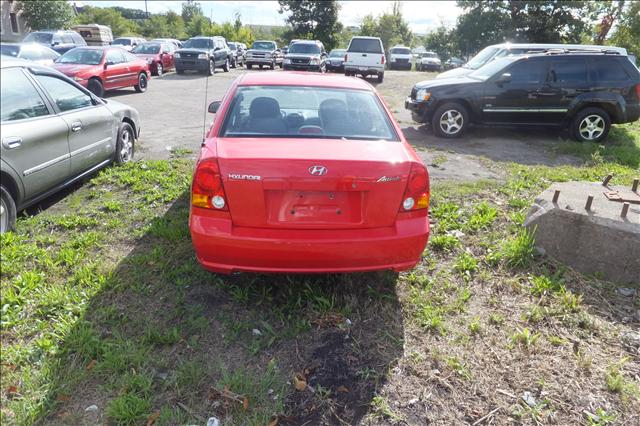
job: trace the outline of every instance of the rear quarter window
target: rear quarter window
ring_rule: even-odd
[[[566,84],[585,83],[587,80],[587,68],[585,59],[578,57],[571,58],[567,57],[568,58],[558,58],[552,61],[551,72],[551,81],[557,84]]]
[[[623,65],[620,60],[625,58],[609,57],[595,57],[591,59],[590,68],[590,73],[591,81],[609,81],[613,82],[618,81],[627,81],[630,77],[625,70]]]
[[[381,44],[379,40],[375,39],[370,39],[354,38],[351,42],[348,49],[349,52],[375,53],[383,53]]]

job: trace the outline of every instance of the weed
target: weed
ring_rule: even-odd
[[[161,346],[168,345],[172,345],[176,343],[180,340],[180,335],[177,327],[173,327],[166,330],[159,330],[155,328],[148,328],[143,339],[144,343],[151,345]]]
[[[371,405],[376,416],[389,419],[398,422],[405,422],[404,418],[392,410],[386,400],[381,395],[377,395],[372,398]]]
[[[466,276],[470,276],[478,270],[478,264],[476,259],[472,255],[467,252],[462,252],[456,259],[454,265],[454,269],[462,274]]]
[[[489,206],[486,202],[482,202],[475,205],[473,209],[473,212],[469,218],[465,228],[466,229],[473,232],[481,229],[485,229],[489,227],[495,220],[497,216],[498,211],[496,208]]]
[[[467,380],[471,380],[471,375],[469,370],[465,363],[464,363],[455,357],[450,357],[446,359],[447,365],[458,374],[458,375]]]
[[[502,325],[505,321],[505,316],[499,313],[491,313],[489,317],[489,321],[491,324],[498,325]]]
[[[470,322],[469,326],[469,330],[472,335],[479,335],[482,331],[481,327],[480,318],[476,317]]]
[[[527,349],[533,348],[536,344],[538,339],[539,339],[540,335],[539,333],[531,333],[528,328],[526,328],[517,331],[512,335],[511,340],[512,344],[516,344],[521,346]]]
[[[595,414],[590,413],[586,412],[588,425],[591,426],[605,426],[614,423],[616,419],[615,415],[609,413],[602,408],[597,408]]]
[[[520,228],[514,237],[510,238],[502,245],[500,254],[508,266],[519,268],[523,268],[529,266],[533,260],[534,256],[534,234],[525,228]]]
[[[439,234],[430,238],[429,243],[429,247],[435,250],[440,251],[451,251],[460,245],[460,241],[455,236],[447,234]]]
[[[535,296],[541,296],[558,293],[564,290],[562,283],[554,279],[544,275],[539,276],[535,276],[531,278],[532,286],[530,290],[531,294]]]
[[[581,307],[582,299],[582,295],[572,293],[572,292],[568,290],[561,293],[559,297],[562,306],[566,312],[576,313],[580,311]]]
[[[109,404],[107,408],[107,416],[118,424],[123,425],[136,425],[144,422],[150,413],[151,407],[151,403],[148,398],[143,397],[130,393],[125,393],[114,398]]]

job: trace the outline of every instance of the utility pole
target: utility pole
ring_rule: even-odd
[[[145,11],[146,19],[149,19],[149,15],[147,5],[147,0],[145,0]]]

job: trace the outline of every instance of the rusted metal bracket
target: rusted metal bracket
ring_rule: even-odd
[[[621,191],[605,191],[603,192],[605,196],[608,200],[618,202],[622,202],[622,203],[626,202],[634,204],[640,204],[640,194],[626,190]]]

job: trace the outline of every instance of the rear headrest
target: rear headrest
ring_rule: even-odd
[[[274,118],[278,117],[281,118],[281,113],[279,103],[275,99],[267,97],[259,97],[254,99],[251,103],[250,108],[250,118]]]
[[[342,119],[345,120],[347,119],[347,107],[345,103],[341,100],[337,99],[328,99],[321,102],[319,106],[319,113],[320,117],[323,121],[328,120]]]

